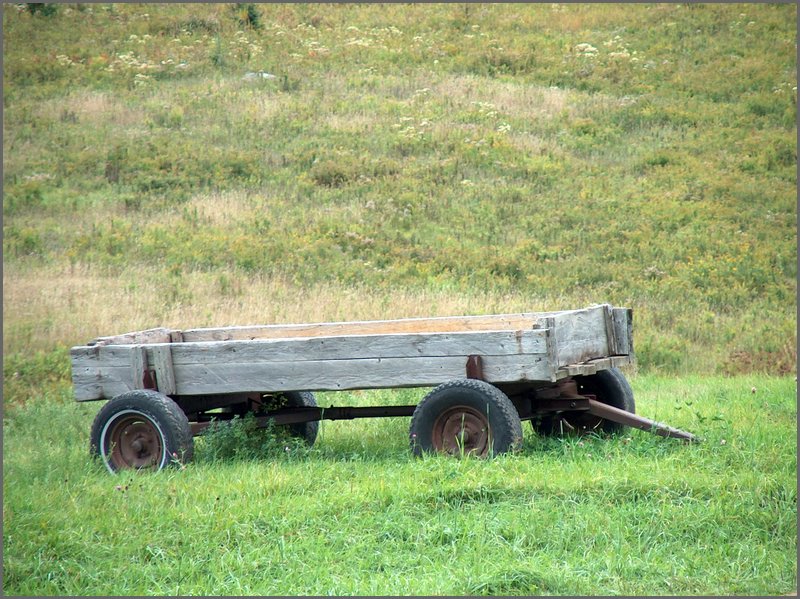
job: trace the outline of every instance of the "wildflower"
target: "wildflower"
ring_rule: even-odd
[[[590,44],[586,43],[580,43],[575,46],[574,49],[578,54],[579,56],[592,57],[596,56],[598,52],[596,48]]]
[[[720,445],[726,445],[726,441],[727,440],[723,439],[720,441]]]

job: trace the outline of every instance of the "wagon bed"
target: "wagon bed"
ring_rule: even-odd
[[[139,466],[141,448],[155,442],[163,455],[171,443],[161,429],[178,427],[178,438],[200,433],[214,420],[255,411],[260,423],[286,424],[313,443],[317,420],[385,416],[412,416],[412,428],[422,426],[429,448],[451,451],[471,435],[484,455],[497,441],[492,431],[505,431],[499,447],[502,452],[518,444],[521,435],[519,420],[534,420],[542,431],[573,421],[611,429],[622,424],[650,429],[669,436],[692,436],[634,415],[632,392],[618,367],[633,362],[632,310],[604,304],[577,310],[549,312],[304,324],[245,326],[180,330],[160,328],[99,338],[70,350],[76,401],[112,399],[97,417],[92,434],[93,450],[106,458],[112,443],[132,445],[127,457],[118,455],[116,467]],[[311,392],[407,387],[437,387],[417,406],[318,408]],[[165,419],[150,413],[151,423],[136,421],[149,405]],[[492,407],[506,419],[493,425],[487,411]],[[125,432],[119,432],[119,415],[128,413]],[[284,398],[278,407],[270,400],[276,397]],[[426,420],[434,420],[429,432]]]
[[[483,380],[493,383],[558,380],[569,376],[585,375],[633,361],[631,310],[602,305],[586,309],[556,312],[352,322],[212,328],[184,330],[155,329],[100,338],[71,350],[75,396],[78,401],[105,399],[135,389],[152,388],[170,396],[183,396],[246,392],[311,391],[433,386],[466,375],[468,358],[480,363]]]

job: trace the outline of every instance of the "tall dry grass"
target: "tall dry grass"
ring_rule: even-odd
[[[283,278],[250,275],[233,271],[224,274],[194,272],[168,277],[145,267],[129,267],[120,272],[109,272],[92,266],[44,267],[21,270],[13,264],[4,270],[3,351],[48,350],[55,346],[81,344],[95,337],[162,326],[174,328],[282,323],[320,322],[539,311],[576,307],[569,299],[537,298],[520,293],[455,293],[444,290],[387,290],[362,286],[349,286],[332,283],[318,283],[302,286]]]

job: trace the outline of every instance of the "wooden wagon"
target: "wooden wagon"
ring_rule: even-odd
[[[625,425],[692,441],[692,435],[635,415],[633,392],[619,367],[633,362],[632,310],[603,304],[584,309],[554,312],[350,322],[205,328],[179,331],[161,328],[101,338],[70,350],[76,401],[109,400],[96,416],[91,433],[91,450],[112,471],[129,468],[158,468],[192,459],[194,437],[215,421],[253,412],[259,425],[286,425],[290,432],[313,444],[321,419],[411,416],[410,441],[414,454],[431,451],[488,456],[518,449],[522,438],[521,420],[529,420],[540,434],[593,430],[614,431]],[[411,387],[434,387],[417,405],[318,407],[312,391]]]

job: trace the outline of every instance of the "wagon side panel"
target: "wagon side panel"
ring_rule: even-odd
[[[448,356],[420,358],[381,358],[346,360],[291,362],[233,363],[183,365],[175,369],[178,394],[199,395],[213,393],[233,393],[255,391],[274,391],[307,390],[311,391],[434,386],[448,380],[465,378],[468,356]],[[550,376],[545,356],[482,356],[483,379],[489,382],[540,380]]]
[[[155,344],[147,346],[104,346],[73,348],[73,380],[78,401],[106,398],[137,388],[156,388],[168,395],[200,395],[259,391],[330,390],[431,386],[466,375],[469,355],[481,355],[483,378],[489,382],[501,382],[551,379],[552,365],[548,355],[548,331],[544,329],[428,334],[375,335],[218,342]]]

